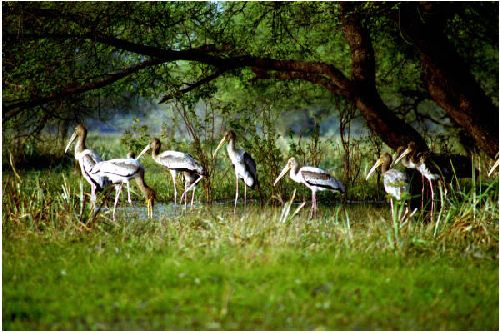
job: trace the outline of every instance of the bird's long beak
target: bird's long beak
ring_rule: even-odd
[[[150,148],[151,150],[151,145],[149,143],[137,157],[136,159],[139,160],[143,154],[144,155]]]
[[[69,141],[65,149],[65,153],[67,153],[69,149],[69,148],[72,143],[76,138],[77,137],[77,133],[75,132],[74,132]]]
[[[213,155],[213,157],[214,159],[217,153],[225,142],[226,141],[226,137],[224,136],[221,140],[214,152]]]
[[[499,165],[500,161],[500,159],[497,159],[496,161],[488,173],[488,176],[490,176]]]
[[[282,170],[278,177],[275,180],[273,186],[275,186],[279,181],[287,172],[290,168],[290,167],[288,163]]]
[[[369,171],[366,177],[366,180],[368,180],[368,179],[371,175],[377,168],[378,167],[382,164],[382,160],[380,159],[379,158]]]
[[[403,158],[411,152],[410,148],[409,148],[405,149],[405,150],[398,158],[397,157],[391,165],[395,165]]]

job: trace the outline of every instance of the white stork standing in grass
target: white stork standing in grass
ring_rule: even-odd
[[[345,189],[343,183],[333,177],[327,172],[319,168],[305,166],[300,168],[294,157],[291,157],[288,162],[274,182],[274,187],[282,177],[290,170],[290,178],[298,183],[302,183],[312,191],[312,204],[310,218],[314,216],[317,212],[316,193],[318,191],[331,190],[329,191],[344,193]]]
[[[176,176],[177,172],[182,172],[185,178],[185,190],[181,197],[181,202],[189,190],[193,189],[192,204],[194,199],[194,189],[197,183],[205,176],[205,172],[203,168],[190,154],[174,151],[165,151],[160,153],[161,146],[160,139],[154,138],[142,151],[137,158],[138,159],[149,150],[152,149],[152,157],[156,162],[169,170],[172,177],[174,188],[174,203],[177,204]]]
[[[112,160],[103,161],[96,163],[89,173],[90,178],[91,176],[102,188],[111,183],[115,185],[115,199],[113,211],[113,220],[115,220],[116,209],[123,184],[126,183],[128,184],[131,179],[135,179],[139,188],[143,193],[145,197],[148,213],[148,217],[152,218],[155,199],[155,192],[146,184],[144,176],[144,169],[137,159],[110,159]]]
[[[431,192],[431,221],[433,217],[434,201],[434,191],[432,181],[440,178],[440,172],[435,168],[433,166],[431,171],[430,167],[432,163],[425,164],[428,154],[422,153],[417,153],[416,149],[416,145],[413,141],[408,144],[408,147],[401,152],[402,147],[398,147],[397,153],[400,153],[398,157],[394,160],[394,166],[402,160],[403,165],[407,168],[412,168],[416,169],[421,173],[422,177],[422,195],[421,193],[422,200],[421,207],[423,210],[424,187],[425,185],[424,178],[428,180]]]
[[[251,188],[259,187],[255,160],[246,152],[242,149],[235,149],[235,140],[236,136],[234,131],[230,130],[225,133],[213,154],[214,158],[224,143],[228,141],[227,152],[235,171],[236,185],[234,209],[235,212],[239,193],[239,179],[243,180],[245,184],[244,191],[244,202],[246,206],[246,196],[247,186]]]
[[[428,180],[431,192],[431,221],[433,217],[434,203],[434,196],[433,181],[437,180],[444,182],[449,182],[453,177],[460,178],[470,178],[475,171],[470,160],[470,159],[464,156],[455,154],[447,155],[441,155],[435,154],[429,151],[425,151],[417,153],[416,149],[416,145],[414,142],[410,142],[407,148],[399,155],[394,162],[395,165],[402,160],[405,167],[415,168],[421,173],[422,177]],[[424,183],[422,180],[422,197],[423,199]],[[397,149],[399,153],[402,150],[401,147]]]
[[[85,179],[91,186],[91,203],[92,207],[95,207],[96,195],[96,191],[102,190],[102,188],[89,174],[90,170],[93,168],[96,163],[101,162],[99,155],[92,150],[86,148],[85,142],[87,134],[87,130],[83,124],[78,124],[75,128],[74,132],[71,137],[65,149],[65,153],[67,153],[71,145],[75,139],[78,139],[75,144],[75,159],[78,160],[82,175]]]
[[[385,192],[391,196],[390,201],[392,212],[394,209],[393,202],[393,198],[400,200],[406,194],[407,190],[407,182],[406,175],[402,172],[398,170],[394,169],[390,169],[392,158],[390,154],[384,153],[375,163],[369,171],[366,177],[366,181],[370,177],[373,172],[380,166],[384,179],[384,184]]]

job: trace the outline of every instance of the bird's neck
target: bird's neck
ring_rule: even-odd
[[[151,192],[152,194],[152,189],[146,184],[144,176],[144,170],[141,169],[139,177],[136,177],[136,182],[139,188],[144,195],[146,199],[148,199],[150,195]]]
[[[154,147],[156,148],[152,149],[152,153],[151,151],[152,157],[155,161],[156,159],[159,154],[160,147]]]
[[[76,156],[84,151],[86,148],[85,142],[86,138],[86,133],[81,134],[83,135],[79,135],[75,144],[75,156]]]
[[[295,181],[298,181],[298,174],[299,166],[297,165],[295,165],[290,168],[290,178]]]
[[[227,145],[227,149],[226,147],[229,157],[230,155],[230,158],[234,157],[236,152],[235,145],[235,141],[234,139],[230,139],[228,144]]]
[[[383,175],[386,171],[388,171],[390,167],[390,163],[383,163],[381,167],[381,171]]]

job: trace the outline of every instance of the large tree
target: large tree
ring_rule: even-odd
[[[188,93],[215,80],[237,76],[248,80],[246,69],[252,69],[254,79],[297,80],[308,81],[346,99],[356,106],[365,119],[368,126],[391,148],[414,141],[423,148],[426,144],[421,135],[391,108],[379,93],[385,89],[381,77],[381,64],[387,56],[373,46],[373,41],[392,42],[396,47],[394,52],[405,61],[418,64],[423,74],[422,81],[414,90],[435,101],[454,122],[473,137],[478,147],[493,157],[498,150],[498,128],[483,122],[495,107],[465,66],[459,67],[459,74],[435,55],[436,42],[445,43],[446,52],[453,55],[454,64],[461,59],[451,40],[455,36],[443,34],[443,26],[453,25],[457,10],[424,23],[425,30],[414,29],[419,12],[406,14],[405,5],[394,4],[350,3],[216,3],[212,2],[192,3],[149,3],[4,3],[4,82],[3,120],[14,123],[28,112],[45,113],[39,108],[75,96],[93,96],[92,92],[101,91],[108,96],[125,89],[164,100],[182,93]],[[399,29],[416,40],[410,48],[396,33]],[[425,4],[419,4],[429,12],[434,10]],[[479,57],[489,55],[484,51]],[[498,58],[497,52],[490,56]],[[464,4],[462,8],[474,5]]]

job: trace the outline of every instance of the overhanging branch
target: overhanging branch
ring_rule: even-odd
[[[142,69],[160,64],[164,61],[157,59],[146,61],[130,67],[113,73],[104,75],[98,79],[95,79],[83,84],[75,83],[69,85],[61,91],[55,92],[46,96],[33,96],[27,100],[16,101],[3,103],[3,120],[5,121],[15,116],[24,109],[41,105],[73,95],[101,88],[111,84],[127,76],[137,72]]]
[[[225,70],[217,69],[215,72],[203,78],[196,82],[190,84],[185,88],[180,89],[177,91],[173,93],[164,95],[159,102],[161,104],[171,99],[182,95],[197,88],[202,85],[207,83],[215,79],[221,75],[225,72]]]

